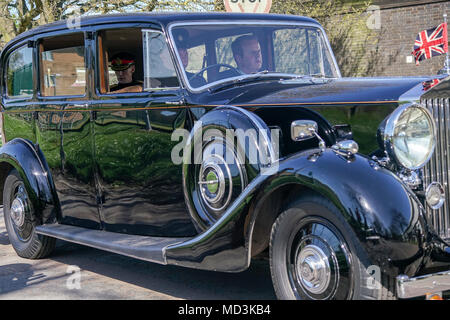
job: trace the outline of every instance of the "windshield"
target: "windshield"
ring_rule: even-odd
[[[191,88],[196,89],[203,88],[212,84],[234,79],[244,78],[258,74],[263,78],[281,74],[293,76],[339,77],[339,72],[332,54],[321,30],[317,27],[291,24],[287,25],[281,24],[246,24],[201,23],[197,24],[179,25],[171,27],[171,35],[179,64],[184,73],[185,79]]]

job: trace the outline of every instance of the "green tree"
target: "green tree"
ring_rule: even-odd
[[[147,12],[157,10],[186,11],[197,11],[214,10],[212,4],[214,0],[109,0],[105,1],[97,0],[0,0],[0,30],[1,42],[4,44],[19,34],[36,26],[45,24],[79,15],[115,13],[126,12]]]

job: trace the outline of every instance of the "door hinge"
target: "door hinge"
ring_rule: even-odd
[[[86,39],[89,40],[94,40],[94,32],[92,31],[87,31],[86,34]]]

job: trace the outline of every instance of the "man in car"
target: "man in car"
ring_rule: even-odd
[[[232,52],[238,68],[241,73],[245,74],[254,73],[260,71],[262,64],[262,58],[260,45],[257,37],[250,35],[245,35],[240,37],[233,41],[232,46]]]
[[[231,47],[233,54],[234,59],[236,63],[237,67],[236,69],[230,69],[219,73],[218,79],[222,79],[234,77],[244,74],[249,74],[254,73],[260,71],[262,64],[262,57],[260,45],[258,40],[256,36],[250,35],[244,35],[234,40]]]
[[[174,35],[179,56],[180,56],[183,67],[185,70],[186,75],[189,82],[192,87],[197,88],[203,86],[207,84],[202,74],[198,74],[192,73],[187,71],[187,67],[189,63],[188,45],[189,39],[189,32],[184,29],[180,29],[175,31],[174,30]]]
[[[133,76],[135,69],[136,60],[133,54],[125,52],[121,52],[112,56],[110,64],[111,69],[114,71],[118,80],[118,83],[110,88],[111,92],[119,93],[124,92],[142,92],[143,87],[142,82],[134,79]]]
[[[206,85],[206,82],[202,74],[196,74],[186,71],[186,69],[189,63],[189,57],[187,49],[184,45],[185,44],[180,44],[178,48],[178,52],[180,56],[183,66],[184,70],[185,68],[186,75],[189,81],[191,86],[195,88],[202,87],[200,86]]]

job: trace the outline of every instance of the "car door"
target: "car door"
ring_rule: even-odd
[[[61,223],[97,229],[102,228],[98,210],[93,157],[93,138],[91,132],[91,112],[89,108],[89,89],[88,65],[89,55],[86,49],[89,43],[86,39],[84,32],[75,32],[71,31],[63,34],[45,36],[38,41],[39,79],[39,92],[37,104],[36,125],[36,138],[39,145],[44,154],[52,175],[61,208],[59,219]]]
[[[147,30],[140,28],[115,26],[109,29],[99,29],[97,33],[97,74],[96,98],[91,106],[95,110],[94,123],[94,138],[95,160],[99,179],[98,184],[101,197],[101,216],[105,230],[133,234],[157,236],[186,236],[196,234],[192,224],[184,202],[182,184],[182,167],[171,162],[171,149],[179,142],[171,141],[172,132],[187,125],[187,111],[182,102],[181,91],[162,32]],[[147,88],[143,70],[144,50],[143,42],[148,34],[156,35],[161,46],[158,50],[164,50],[170,64],[161,61],[159,67],[167,69],[158,71],[159,80],[151,81],[152,85],[159,84],[153,88]],[[111,92],[110,88],[115,88],[117,84],[116,72],[108,68],[110,58],[125,49],[130,56],[135,58],[134,83],[140,83],[141,91],[132,88],[130,92],[119,91]]]

